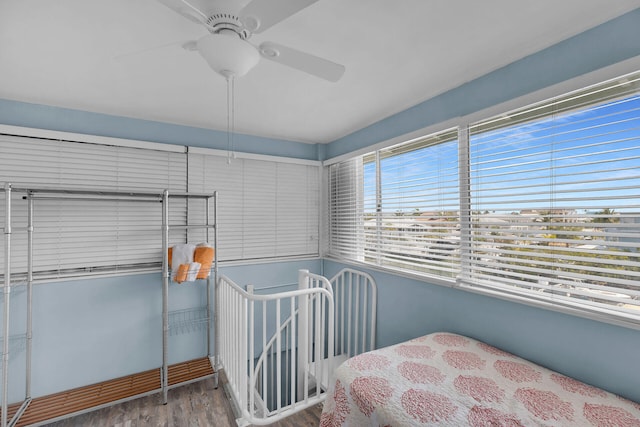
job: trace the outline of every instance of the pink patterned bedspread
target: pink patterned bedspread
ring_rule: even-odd
[[[321,416],[320,427],[347,426],[428,426],[611,426],[640,427],[640,404],[622,398],[552,371],[473,339],[449,333],[435,333],[420,338],[356,356],[346,361],[338,368]]]

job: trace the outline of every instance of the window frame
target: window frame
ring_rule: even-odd
[[[368,263],[393,270],[410,272],[415,268],[423,268],[439,277],[456,277],[459,267],[459,241],[448,232],[457,222],[455,216],[439,217],[417,216],[413,208],[416,203],[435,209],[452,212],[452,199],[457,205],[458,193],[458,165],[446,154],[457,151],[457,130],[453,128],[401,144],[382,149],[329,166],[329,186],[335,188],[337,192],[330,192],[329,229],[338,231],[338,237],[330,233],[329,240],[337,247],[330,247],[330,255]],[[411,172],[405,173],[403,166],[406,159],[424,159],[430,162],[433,172],[427,177],[415,176]],[[350,182],[343,184],[339,183],[341,177],[345,181],[359,179],[361,184]],[[336,214],[336,207],[346,206],[348,211]],[[428,247],[435,252],[427,256]],[[383,166],[392,164],[392,168]]]
[[[469,271],[465,263],[471,253],[471,216],[472,210],[470,193],[471,189],[469,166],[469,125],[511,111],[524,109],[531,105],[543,102],[552,98],[565,95],[574,91],[587,89],[591,86],[603,84],[607,81],[625,78],[625,74],[612,74],[608,69],[609,75],[601,79],[602,72],[593,73],[589,76],[576,79],[569,84],[557,85],[561,87],[548,88],[535,94],[531,94],[488,109],[483,111],[474,113],[456,120],[458,129],[460,176],[459,180],[460,192],[461,239],[460,248],[462,262],[460,275],[454,280],[422,274],[418,272],[401,271],[363,261],[347,260],[341,261],[388,273],[391,273],[434,284],[457,288],[498,298],[553,310],[640,330],[640,317],[628,316],[614,310],[589,310],[579,304],[558,304],[552,301],[492,289],[486,289],[468,286],[468,278],[465,273]],[[413,139],[418,132],[423,135],[434,133],[450,124],[449,122],[432,126],[410,134]],[[374,150],[354,152],[360,154],[374,155],[386,146],[398,144],[396,137],[392,143],[377,143]],[[331,159],[324,164],[328,166],[343,160],[347,156],[343,155],[339,158]],[[327,256],[334,259],[341,260],[332,255],[329,248]],[[590,84],[579,83],[591,79]],[[571,90],[564,90],[568,85]]]

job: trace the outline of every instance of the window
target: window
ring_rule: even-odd
[[[331,165],[329,172],[330,177],[330,254],[394,269],[418,272],[452,278],[459,272],[459,201],[457,151],[457,130],[450,130],[378,151],[352,160]]]
[[[462,279],[473,287],[481,287],[591,311],[612,311],[639,319],[640,315],[640,86],[637,74],[469,126],[471,214],[469,228],[471,247]]]
[[[358,261],[364,261],[363,247],[364,243],[363,162],[361,156],[347,161],[331,165],[329,169],[330,204],[329,211],[329,249],[331,254],[335,256]]]
[[[457,131],[446,131],[329,166],[330,255],[447,281],[456,286],[629,325],[640,326],[640,72],[477,123],[461,125]]]
[[[235,159],[228,166],[226,157],[199,153],[185,153],[184,147],[152,149],[0,135],[0,183],[9,182],[16,188],[63,188],[162,193],[166,188],[171,193],[211,193],[218,190],[218,256],[221,261],[246,261],[319,256],[319,166],[314,162],[256,156]],[[79,277],[137,271],[159,271],[162,257],[162,203],[118,200],[59,199],[52,196],[34,200],[34,278],[39,279]],[[15,191],[12,198],[12,223],[14,230],[11,241],[12,274],[25,274],[27,267],[27,234],[18,230],[27,226],[27,202]],[[205,205],[202,199],[169,198],[169,225],[204,224]],[[169,244],[209,241],[204,228],[175,227],[170,233]],[[0,220],[4,228],[4,192],[0,192]],[[0,275],[4,274],[4,245],[0,245]]]
[[[60,200],[53,196],[34,200],[34,277],[69,277],[79,275],[110,273],[160,265],[162,241],[162,212],[160,203],[123,201],[73,200]],[[186,192],[186,159],[183,153],[176,152],[10,136],[0,136],[0,182],[10,182],[14,187],[65,188],[100,190],[161,192],[165,189],[177,192]],[[15,193],[12,199],[12,224],[15,229],[11,239],[12,273],[25,273],[27,266],[27,234],[18,230],[27,226],[27,202],[21,199],[24,193]],[[184,200],[171,200],[169,207],[171,223],[185,224],[186,219],[186,206]],[[184,240],[184,230],[170,233],[173,240]],[[1,246],[0,265],[4,266],[4,245]],[[1,209],[0,220],[4,226],[4,209]],[[4,208],[4,193],[0,200]]]
[[[264,160],[238,157],[227,163],[227,157],[193,152],[189,156],[189,191],[206,192],[218,191],[220,199],[218,216],[219,230],[220,261],[255,260],[289,257],[300,257],[319,256],[319,167],[312,162]],[[191,220],[201,212],[196,209],[189,214]]]

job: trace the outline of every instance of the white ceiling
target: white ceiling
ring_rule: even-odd
[[[341,81],[333,84],[264,59],[235,85],[236,132],[273,138],[313,143],[328,143],[407,108],[638,7],[638,0],[483,0],[322,0],[251,39],[254,45],[269,40],[329,59],[347,66]],[[180,44],[206,35],[206,30],[153,0],[2,0],[0,6],[0,98],[211,129],[226,130],[226,80],[212,71],[198,53],[184,50]]]

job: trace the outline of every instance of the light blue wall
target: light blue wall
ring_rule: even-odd
[[[379,348],[437,331],[447,331],[462,334],[485,342],[535,362],[541,365],[631,399],[640,402],[640,371],[637,366],[640,353],[640,331],[625,328],[485,296],[457,289],[427,283],[377,271],[365,270],[373,276],[378,286],[377,334],[376,341]],[[326,277],[331,277],[341,269],[348,266],[326,259],[323,266]]]
[[[89,112],[15,101],[0,98],[0,124],[102,136],[208,148],[227,150],[227,137],[225,132],[178,125]],[[234,134],[235,151],[242,152],[314,160],[318,159],[318,149],[317,145],[238,134]]]
[[[640,8],[539,52],[531,55],[445,93],[355,132],[331,143],[320,151],[323,160],[347,153],[435,124],[466,115],[596,70],[615,63],[640,55]]]
[[[220,269],[221,274],[227,275],[231,279],[237,284],[241,286],[252,285],[257,289],[269,286],[297,284],[298,278],[298,270],[305,269],[319,274],[322,264],[321,260],[314,260],[292,261],[275,263],[233,266],[225,267]]]
[[[162,287],[161,274],[157,273],[109,278],[40,284],[33,286],[33,318],[32,393],[35,397],[159,367],[162,363]],[[202,332],[172,337],[169,355],[170,363],[206,356],[206,336]],[[192,284],[181,286],[174,284],[170,286],[171,310],[203,305],[200,301],[206,301],[204,280]],[[11,391],[10,402],[24,398],[24,365],[25,351],[13,355],[10,376]],[[12,311],[24,313],[26,306],[24,291],[12,303]],[[24,322],[11,322],[15,333],[24,333]]]
[[[33,293],[33,321],[32,396],[36,397],[160,367],[162,362],[162,280],[159,272],[155,273],[88,280],[78,280],[35,285]],[[221,268],[220,271],[242,286],[253,284],[256,288],[295,283],[299,268],[319,272],[321,260],[306,260]],[[207,355],[205,331],[193,331],[169,337],[169,364],[189,360]],[[206,302],[206,280],[181,284],[171,283],[169,289],[170,311],[204,306]],[[22,401],[25,391],[25,349],[11,352],[9,375],[10,383],[9,402]],[[12,293],[11,316],[12,335],[25,333],[26,293],[24,287],[16,287]]]
[[[379,282],[377,346],[389,345],[434,331],[449,331],[468,335],[529,359],[542,365],[640,402],[640,372],[637,368],[637,356],[640,352],[640,332],[620,327],[440,286],[376,271],[367,270]],[[145,274],[124,277],[51,283],[34,286],[33,397],[89,384],[161,366],[161,274]],[[251,284],[258,288],[296,283],[298,269],[305,269],[331,277],[345,265],[331,261],[307,260],[221,268],[221,272],[242,286]],[[170,364],[206,355],[205,335],[199,331],[170,337]],[[192,284],[170,284],[170,310],[200,306],[205,298],[203,281]],[[24,350],[12,355],[10,363],[10,401],[19,401],[24,395]],[[17,288],[12,295],[12,333],[21,333],[24,329],[25,292]]]

